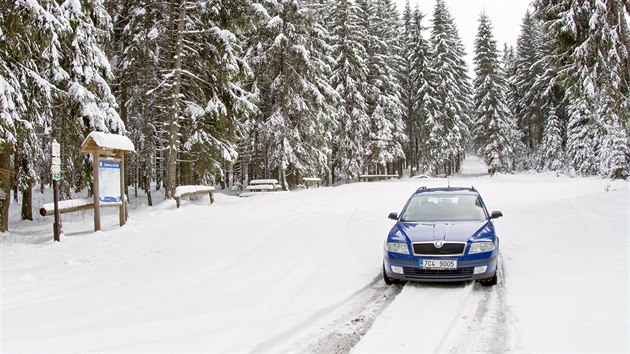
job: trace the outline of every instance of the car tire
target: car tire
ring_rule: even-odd
[[[498,279],[497,272],[495,272],[495,273],[491,278],[483,279],[479,280],[479,283],[484,286],[493,286],[497,284],[498,283]]]
[[[382,272],[383,274],[383,279],[386,284],[389,285],[397,284],[398,282],[397,280],[389,278],[386,273],[385,269],[385,265],[383,263],[383,268]]]

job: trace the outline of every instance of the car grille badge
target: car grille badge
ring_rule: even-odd
[[[435,240],[434,245],[436,248],[440,248],[442,247],[444,243],[441,241],[436,241]]]

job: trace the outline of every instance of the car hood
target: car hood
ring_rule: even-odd
[[[461,222],[452,222],[426,223],[416,222],[398,222],[397,228],[399,232],[412,242],[432,241],[436,240],[457,241],[465,242],[474,237],[480,238],[485,237],[492,238],[493,230],[492,224],[488,221],[463,221]]]

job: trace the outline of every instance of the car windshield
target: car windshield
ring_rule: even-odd
[[[487,218],[480,200],[477,195],[415,195],[409,202],[405,210],[401,219],[402,221],[413,222],[452,221],[482,221]]]

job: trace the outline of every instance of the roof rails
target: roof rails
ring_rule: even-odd
[[[455,189],[463,190],[468,189],[473,192],[478,193],[477,189],[473,186],[469,187],[471,188],[461,187],[452,187]],[[417,193],[422,192],[427,190],[427,188],[426,186],[422,186],[418,188],[415,193]],[[436,189],[437,190],[442,189],[445,187],[439,188],[432,188],[432,190]],[[445,188],[452,188],[449,186]]]

